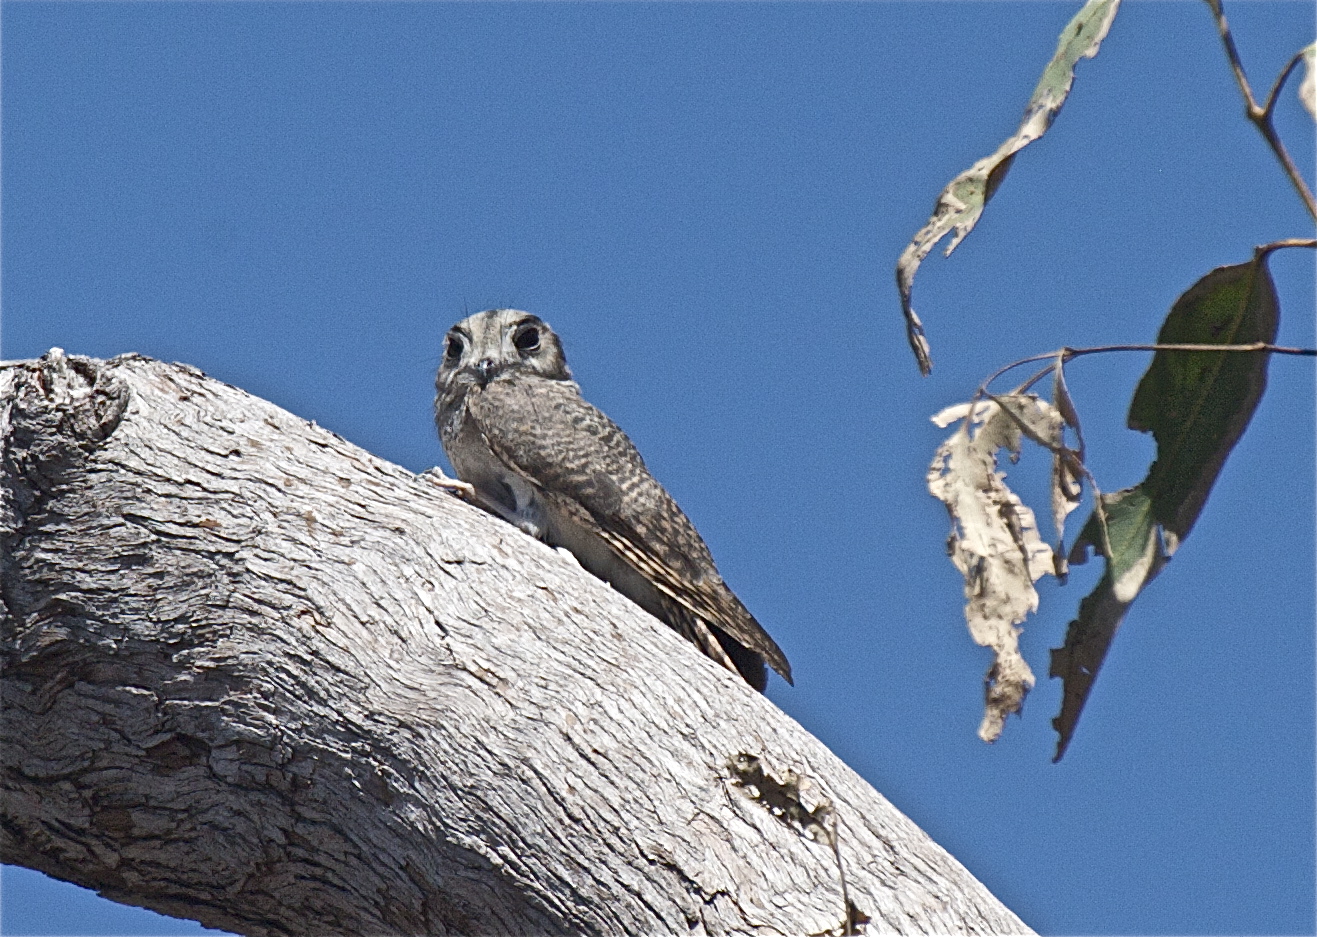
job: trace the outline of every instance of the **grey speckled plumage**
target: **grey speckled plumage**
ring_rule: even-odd
[[[765,661],[790,683],[790,667],[785,655],[723,581],[701,536],[665,489],[652,477],[632,442],[606,415],[583,399],[569,372],[558,337],[539,318],[518,310],[500,309],[477,313],[454,326],[448,333],[443,361],[436,380],[436,420],[442,444],[460,479],[473,485],[483,506],[532,535],[571,551],[583,567],[606,581],[759,690],[766,685]]]

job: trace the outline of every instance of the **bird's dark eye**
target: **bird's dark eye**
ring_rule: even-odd
[[[446,338],[445,355],[445,360],[450,363],[455,363],[460,359],[463,349],[463,344],[461,339],[455,335],[451,335]]]
[[[540,334],[539,329],[532,325],[525,325],[514,334],[513,342],[518,351],[524,354],[531,354],[540,348]]]

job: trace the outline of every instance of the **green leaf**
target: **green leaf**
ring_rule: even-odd
[[[1180,541],[1189,533],[1228,455],[1247,426],[1265,389],[1269,352],[1205,352],[1159,351],[1141,380],[1132,401],[1127,424],[1133,429],[1153,433],[1159,454],[1142,486],[1152,498],[1154,518],[1166,529],[1168,553],[1174,553]],[[1264,254],[1247,263],[1213,269],[1176,301],[1158,336],[1158,344],[1245,344],[1255,342],[1274,343],[1279,319],[1278,301]]]
[[[1087,521],[1076,542],[1071,563],[1082,562],[1091,546],[1107,558],[1107,570],[1095,590],[1081,602],[1077,619],[1070,623],[1063,646],[1052,651],[1050,675],[1063,679],[1063,707],[1052,723],[1059,736],[1054,761],[1060,759],[1071,741],[1080,714],[1111,643],[1132,601],[1159,573],[1194,524],[1227,457],[1248,424],[1265,389],[1269,352],[1158,351],[1135,391],[1127,424],[1134,429],[1154,433],[1158,456],[1141,484],[1099,499],[1105,514],[1105,527],[1097,511]],[[1248,263],[1216,268],[1197,282],[1176,301],[1158,335],[1158,344],[1237,345],[1274,342],[1279,318],[1278,302],[1263,251]]]
[[[1077,618],[1069,624],[1063,647],[1052,650],[1049,676],[1063,678],[1063,698],[1060,713],[1051,721],[1059,738],[1053,761],[1059,761],[1071,742],[1079,717],[1114,637],[1132,601],[1123,601],[1119,599],[1109,570],[1091,594],[1081,601]],[[1159,573],[1168,560],[1159,553],[1153,556],[1152,563],[1141,583],[1145,588]]]
[[[1123,601],[1131,601],[1145,583],[1147,572],[1153,564],[1160,548],[1152,514],[1151,500],[1141,485],[1111,494],[1102,494],[1101,500],[1106,520],[1106,537],[1104,541],[1101,518],[1095,509],[1076,540],[1071,557],[1071,562],[1082,563],[1088,547],[1093,547],[1108,560],[1107,570],[1118,597]]]
[[[954,233],[945,254],[949,255],[977,223],[985,206],[1003,180],[1017,152],[1045,134],[1069,95],[1074,79],[1074,67],[1081,58],[1095,57],[1117,11],[1121,0],[1089,0],[1061,32],[1057,48],[1033,92],[1017,130],[990,155],[981,159],[950,182],[943,190],[929,220],[913,238],[898,260],[896,275],[907,327],[907,336],[923,374],[931,372],[931,359],[922,324],[912,308],[911,295],[915,273],[932,248],[947,235]]]
[[[1052,720],[1059,737],[1054,762],[1060,759],[1068,746],[1093,683],[1126,612],[1135,597],[1159,573],[1166,561],[1152,516],[1151,501],[1140,485],[1100,497],[1106,521],[1106,535],[1104,539],[1102,519],[1095,509],[1075,542],[1070,561],[1076,565],[1085,561],[1089,546],[1108,558],[1106,572],[1094,591],[1081,602],[1077,619],[1070,623],[1063,646],[1052,650],[1049,676],[1063,679],[1063,699],[1060,714]]]

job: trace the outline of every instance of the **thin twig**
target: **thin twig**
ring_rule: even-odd
[[[837,865],[843,900],[843,937],[848,937],[857,933],[852,919],[850,898],[839,846],[839,818],[835,812],[832,812],[832,829],[827,831]]]
[[[1299,50],[1293,57],[1278,77],[1262,107],[1263,112],[1270,118],[1274,111],[1280,91],[1294,69],[1298,66],[1305,56],[1306,50]]]
[[[1062,361],[1069,360],[1066,356],[1071,349],[1064,348],[1051,352],[1033,355],[1016,361],[1001,367],[982,382],[976,394],[976,400],[988,394],[988,388],[996,379],[1014,368],[1038,361],[1046,360],[1059,357]],[[1052,370],[1053,366],[1049,366],[1042,374]],[[1033,382],[1031,381],[1022,386],[1026,387]]]
[[[979,396],[991,396],[986,388],[998,378],[1012,369],[1030,363],[1059,357],[1063,363],[1078,357],[1101,353],[1124,351],[1261,352],[1313,357],[1317,355],[1317,348],[1299,348],[1275,345],[1262,342],[1244,344],[1227,345],[1183,343],[1119,344],[1081,348],[1064,347],[1060,349],[1023,358],[1001,367],[981,383],[979,390]],[[1027,387],[1047,373],[1043,372],[1021,386]]]
[[[1242,66],[1242,62],[1228,25],[1226,21],[1220,0],[1205,0],[1212,12],[1219,32],[1226,50],[1228,58],[1236,79],[1247,102],[1250,110],[1257,107],[1250,87]]]
[[[1310,215],[1317,221],[1317,202],[1275,130],[1272,118],[1277,95],[1284,82],[1296,66],[1303,53],[1296,55],[1281,74],[1267,100],[1265,107],[1258,104],[1246,77],[1240,56],[1225,18],[1221,0],[1205,0],[1212,12],[1233,72],[1246,102],[1246,115],[1268,142],[1304,203]]]
[[[1160,343],[1099,346],[1077,349],[1068,348],[1063,350],[1067,361],[1084,355],[1114,351],[1179,351],[1202,352],[1253,352],[1264,351],[1273,353],[1303,356],[1317,356],[1317,349],[1280,346],[1263,342],[1254,342],[1241,344],[1221,345],[1206,343]]]
[[[1307,238],[1289,238],[1275,241],[1255,248],[1255,257],[1262,258],[1279,249],[1294,247],[1303,248],[1317,248],[1317,239]]]
[[[1027,393],[1032,387],[1036,383],[1048,375],[1054,373],[1056,366],[1055,362],[1035,374],[1013,391],[1012,390],[1011,395]]]

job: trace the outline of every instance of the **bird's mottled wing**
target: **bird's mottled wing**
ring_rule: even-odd
[[[583,399],[574,385],[550,380],[494,381],[468,398],[468,409],[497,458],[536,485],[547,502],[595,533],[665,594],[764,659],[789,682],[790,666],[781,650],[721,579],[705,543],[679,506],[650,474],[630,439],[603,413]]]

